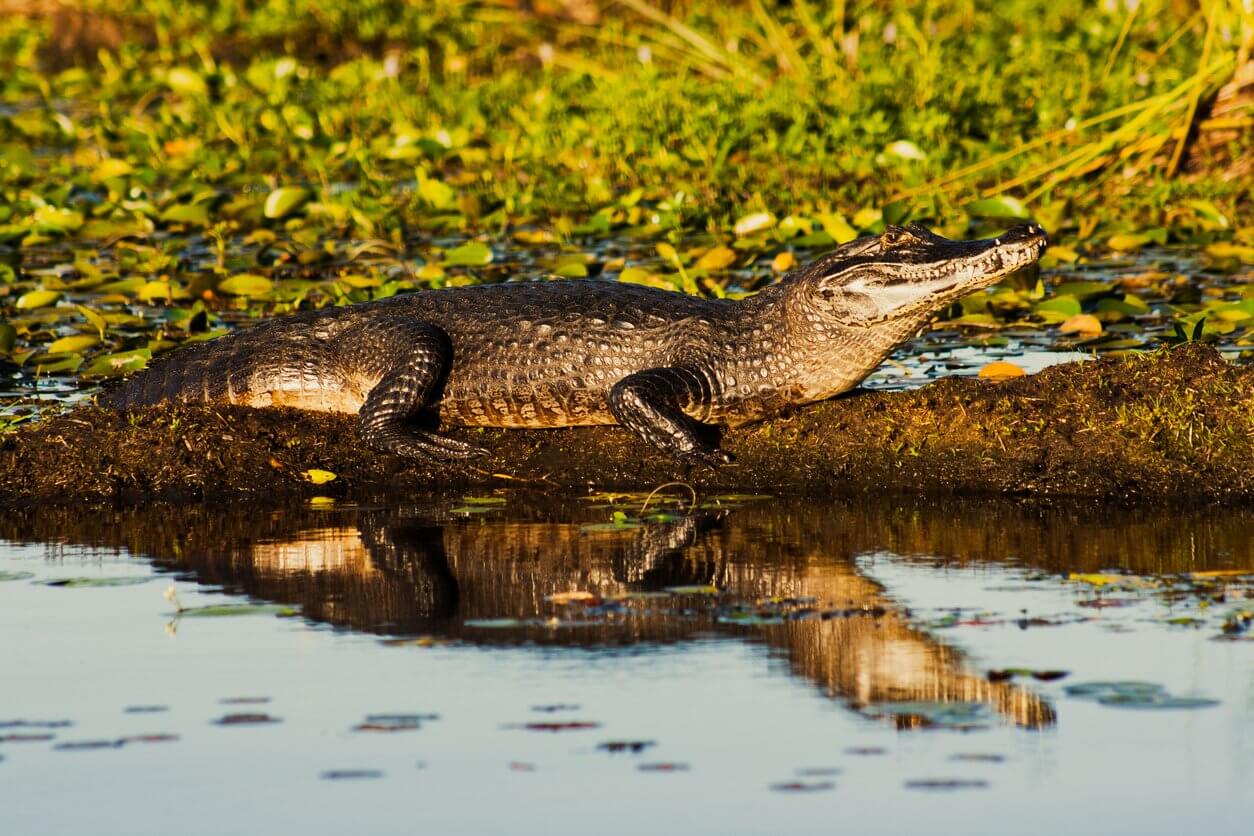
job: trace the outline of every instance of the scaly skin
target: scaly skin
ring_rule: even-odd
[[[1038,259],[1046,244],[1043,232],[1023,226],[994,241],[954,242],[913,227],[850,243],[743,301],[712,300],[632,285],[593,280],[513,283],[417,293],[350,307],[305,312],[264,323],[176,352],[100,397],[103,403],[122,409],[165,401],[273,406],[358,414],[360,436],[375,449],[407,456],[459,459],[483,452],[430,431],[437,425],[534,428],[621,423],[668,452],[716,463],[727,460],[713,442],[710,424],[736,425],[777,414],[786,408],[823,399],[852,388],[944,305]]]

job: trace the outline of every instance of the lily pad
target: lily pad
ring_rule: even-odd
[[[229,617],[253,615],[273,615],[283,617],[291,617],[300,614],[297,609],[283,605],[271,604],[221,604],[181,609],[174,614],[180,618],[208,618]]]
[[[41,585],[64,588],[100,588],[133,586],[149,582],[155,579],[155,576],[126,576],[122,577],[77,577],[39,581]]]
[[[475,241],[454,248],[445,253],[443,261],[444,266],[484,266],[493,262],[493,252],[485,243]]]
[[[1179,697],[1171,695],[1162,684],[1139,681],[1095,681],[1067,686],[1064,691],[1068,696],[1096,700],[1099,704],[1115,707],[1142,709],[1192,709],[1218,706],[1220,701],[1199,697]]]
[[[263,205],[263,216],[270,219],[282,219],[293,213],[309,200],[311,193],[306,189],[299,187],[280,187],[270,192]]]
[[[238,296],[252,297],[261,296],[270,292],[273,288],[273,282],[266,277],[254,274],[245,273],[229,277],[218,284],[217,291],[226,294]]]

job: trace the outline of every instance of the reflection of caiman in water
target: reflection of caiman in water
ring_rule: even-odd
[[[854,556],[882,550],[965,559],[1017,560],[1053,569],[1086,570],[1123,566],[1140,571],[1189,571],[1212,566],[1198,563],[1201,554],[1250,566],[1249,514],[1216,512],[1181,521],[1146,513],[1122,518],[1107,512],[1036,511],[1007,504],[890,506],[762,504],[720,515],[705,513],[623,531],[586,530],[580,522],[605,520],[605,510],[564,511],[556,518],[542,510],[518,507],[469,517],[449,514],[448,503],[388,510],[296,510],[215,512],[206,508],[180,507],[88,513],[53,509],[12,515],[0,525],[0,538],[125,547],[200,582],[271,601],[298,605],[306,617],[334,625],[395,636],[434,634],[486,645],[527,643],[598,647],[638,642],[670,642],[718,633],[761,639],[787,659],[794,672],[859,709],[907,699],[986,702],[1021,726],[1038,727],[1053,723],[1053,708],[1030,691],[987,680],[966,669],[961,653],[905,622],[899,608],[855,568]],[[681,598],[641,598],[638,593],[691,584],[711,584],[724,590],[720,603],[812,598],[828,616],[741,625],[718,618],[719,609]],[[603,618],[581,618],[579,607],[563,608],[548,598],[576,590],[604,598],[637,594],[633,606]],[[517,619],[505,628],[482,629],[476,619]]]

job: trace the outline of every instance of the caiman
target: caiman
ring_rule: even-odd
[[[457,459],[484,454],[477,446],[436,433],[440,426],[545,428],[618,423],[667,453],[717,464],[730,460],[718,447],[716,425],[737,426],[850,390],[944,306],[1038,260],[1047,245],[1044,230],[1028,223],[990,240],[950,241],[915,224],[845,244],[751,296],[739,300],[711,299],[603,280],[521,282],[420,292],[346,307],[303,312],[269,321],[175,352],[100,397],[102,404],[121,409],[169,401],[287,407],[356,414],[361,441],[378,451],[416,458]]]

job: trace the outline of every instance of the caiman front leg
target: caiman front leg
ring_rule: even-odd
[[[708,439],[715,431],[692,418],[688,413],[708,414],[712,405],[713,394],[709,378],[699,370],[683,367],[664,367],[641,371],[627,376],[614,385],[608,397],[610,410],[619,424],[630,429],[648,442],[669,453],[700,460],[712,465],[726,464],[731,458]]]
[[[487,451],[462,441],[446,437],[411,425],[417,418],[437,412],[437,404],[452,361],[452,348],[446,334],[431,324],[401,317],[372,321],[342,342],[355,346],[344,359],[350,370],[375,370],[380,380],[369,392],[358,413],[357,434],[371,449],[411,458],[444,460],[469,458],[486,455]]]

